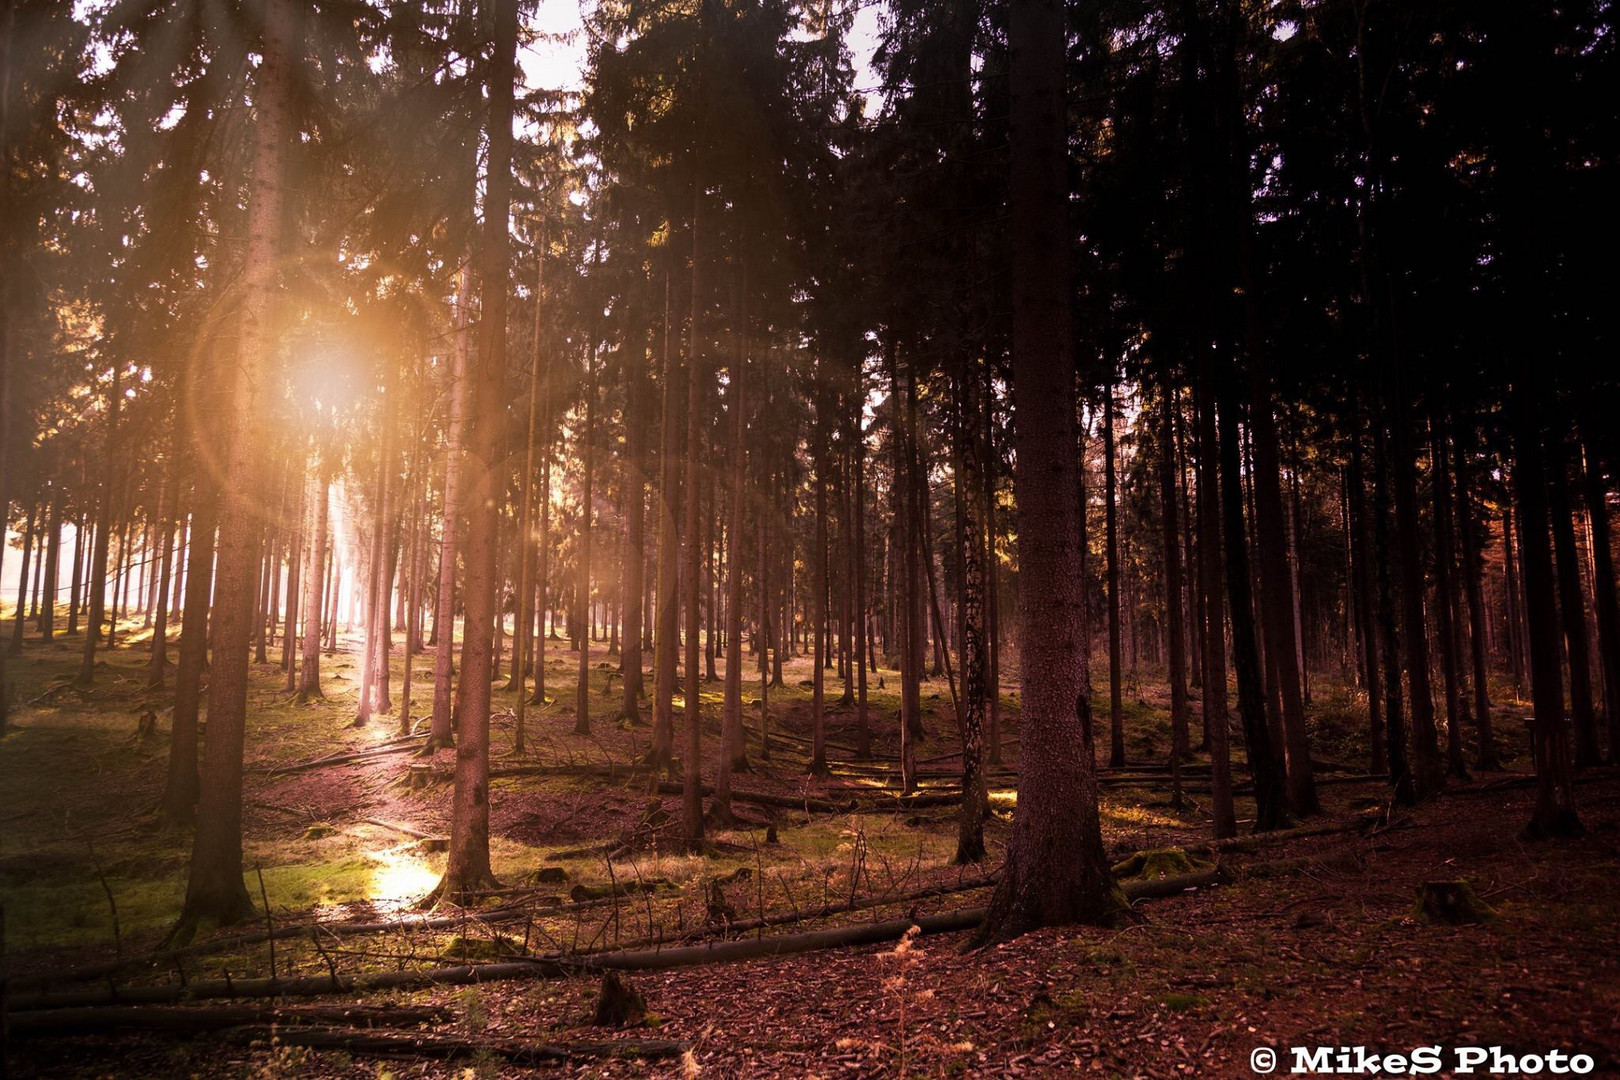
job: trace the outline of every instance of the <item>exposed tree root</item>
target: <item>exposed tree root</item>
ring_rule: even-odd
[[[481,1039],[475,1041],[420,1034],[389,1033],[335,1028],[277,1028],[269,1026],[252,1026],[228,1029],[223,1036],[234,1043],[269,1043],[272,1037],[281,1044],[381,1056],[451,1060],[474,1057],[494,1057],[515,1065],[550,1065],[607,1058],[664,1059],[680,1055],[687,1049],[687,1043],[669,1040],[630,1040],[587,1043],[529,1044]]]
[[[344,1005],[265,1006],[249,1005],[203,1006],[117,1006],[55,1009],[24,1012],[10,1018],[10,1034],[19,1038],[83,1035],[108,1030],[129,1028],[187,1033],[198,1033],[251,1024],[342,1024],[350,1026],[406,1026],[448,1020],[449,1010],[439,1007]]]

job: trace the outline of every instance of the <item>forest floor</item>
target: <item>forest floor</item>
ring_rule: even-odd
[[[1307,1046],[1368,1046],[1373,1052],[1470,1045],[1591,1054],[1598,1075],[1620,1075],[1620,889],[1620,771],[1590,770],[1577,791],[1586,838],[1527,846],[1516,838],[1531,809],[1521,705],[1502,687],[1496,718],[1512,772],[1480,775],[1414,810],[1388,812],[1383,782],[1364,778],[1363,714],[1352,692],[1319,681],[1310,720],[1326,809],[1318,831],[1255,850],[1221,852],[1222,882],[1138,904],[1141,920],[1120,930],[1065,928],[964,955],[965,933],[627,975],[646,1000],[646,1019],[624,1030],[591,1026],[599,974],[552,977],[543,965],[504,980],[281,1000],[283,1026],[195,1034],[127,1028],[84,1034],[101,1021],[67,1018],[73,1038],[29,1028],[30,995],[116,1000],[185,983],[196,998],[212,979],[355,977],[546,957],[757,936],[734,926],[765,916],[774,935],[908,919],[983,905],[1008,830],[1016,780],[1017,696],[1003,696],[1007,766],[993,773],[986,867],[954,867],[956,807],[903,805],[893,794],[898,678],[888,671],[870,693],[876,764],[853,762],[854,709],[834,706],[827,721],[832,777],[806,777],[809,663],[797,659],[769,698],[773,758],[758,760],[758,680],[748,684],[751,772],[737,776],[739,822],[713,831],[704,857],[674,854],[679,795],[652,793],[638,762],[651,730],[613,719],[621,695],[605,645],[591,650],[593,735],[572,735],[577,653],[550,642],[546,686],[557,702],[529,710],[527,756],[511,757],[513,692],[497,692],[491,808],[493,870],[506,889],[483,906],[425,925],[413,907],[442,871],[453,751],[420,760],[391,715],[351,727],[358,682],[352,641],[322,663],[326,702],[293,706],[275,665],[255,666],[246,757],[245,881],[280,937],[272,946],[256,926],[216,931],[180,955],[155,953],[183,896],[190,832],[156,828],[149,814],[163,787],[169,698],[144,692],[148,640],[133,626],[85,692],[69,688],[82,638],[29,642],[9,664],[16,724],[0,741],[0,902],[14,1022],[10,1064],[19,1076],[394,1077],[527,1074],[514,1060],[543,1046],[568,1052],[565,1070],[589,1075],[830,1076],[1248,1076],[1255,1048]],[[1126,686],[1127,769],[1102,771],[1105,841],[1114,855],[1208,843],[1206,774],[1187,766],[1189,809],[1173,810],[1162,764],[1170,733],[1162,689],[1146,674]],[[404,1048],[304,1047],[293,1012],[324,1001],[436,1008],[402,1029],[425,1041],[472,1043],[473,1057],[427,1061]],[[926,786],[946,794],[958,762],[946,680],[925,684],[928,736],[919,751]],[[1495,914],[1484,922],[1451,927],[1414,916],[1414,893],[1423,882],[1466,879]],[[412,714],[432,698],[418,658]],[[705,687],[704,712],[718,717],[721,682]],[[407,784],[408,766],[427,764],[426,787]],[[362,759],[320,763],[317,758],[369,751]],[[631,883],[645,892],[599,898]],[[843,686],[828,672],[829,704]]]

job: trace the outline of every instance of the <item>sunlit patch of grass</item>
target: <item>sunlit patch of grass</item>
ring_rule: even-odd
[[[418,844],[408,843],[366,853],[371,867],[367,899],[381,910],[395,910],[412,905],[432,890],[442,876],[442,870],[436,869],[422,853]]]
[[[1124,805],[1105,800],[1100,809],[1103,820],[1109,823],[1124,826],[1169,828],[1184,827],[1186,823],[1171,815],[1155,811],[1139,805]]]

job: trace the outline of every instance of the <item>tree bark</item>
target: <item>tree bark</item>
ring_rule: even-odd
[[[1304,701],[1293,615],[1296,600],[1288,560],[1288,542],[1280,480],[1280,456],[1269,377],[1258,358],[1252,358],[1250,425],[1254,455],[1253,486],[1256,512],[1255,519],[1261,580],[1260,611],[1264,626],[1264,644],[1271,656],[1284,737],[1288,799],[1295,813],[1308,815],[1320,812],[1305,729]]]
[[[1468,609],[1470,646],[1475,717],[1479,743],[1476,767],[1483,770],[1495,770],[1501,767],[1494,739],[1488,683],[1486,611],[1483,595],[1483,560],[1481,554],[1481,526],[1471,493],[1471,466],[1460,439],[1453,439],[1456,484],[1457,518],[1463,555],[1463,580]]]
[[[1446,712],[1446,758],[1448,775],[1464,780],[1468,777],[1463,750],[1464,705],[1462,698],[1462,671],[1460,633],[1455,583],[1456,571],[1452,516],[1454,505],[1450,467],[1445,443],[1446,437],[1439,424],[1431,424],[1431,454],[1434,504],[1436,597],[1436,631],[1441,653],[1443,690]]]
[[[1553,561],[1549,535],[1548,472],[1538,417],[1540,412],[1529,385],[1518,385],[1512,388],[1508,404],[1514,462],[1513,487],[1519,514],[1524,592],[1529,628],[1529,654],[1533,705],[1532,740],[1538,792],[1532,816],[1523,833],[1525,839],[1577,836],[1585,831],[1575,811],[1575,794],[1568,733],[1565,724]]]
[[[703,372],[702,317],[702,260],[700,211],[704,190],[700,175],[694,178],[691,224],[692,250],[692,288],[690,322],[690,343],[686,375],[686,431],[684,531],[685,581],[685,669],[682,823],[682,840],[688,851],[696,853],[703,845],[701,733],[701,701],[702,661],[700,600],[702,584],[703,545],[700,524],[699,458],[703,443],[702,406]]]
[[[1238,690],[1239,708],[1256,802],[1255,832],[1269,831],[1291,825],[1287,800],[1285,768],[1277,755],[1268,718],[1252,592],[1252,581],[1244,518],[1244,498],[1236,403],[1228,396],[1219,403],[1220,500],[1227,589],[1232,638],[1231,649]]]
[[[1577,769],[1599,765],[1603,761],[1598,739],[1590,666],[1590,639],[1575,536],[1573,503],[1569,493],[1568,462],[1561,435],[1554,434],[1548,438],[1546,451],[1550,516],[1556,561],[1558,603],[1567,660],[1570,710],[1574,733],[1574,764]]]
[[[1014,476],[1024,600],[1020,611],[1022,744],[1018,799],[1001,880],[974,940],[981,945],[1010,939],[1037,927],[1075,922],[1112,923],[1119,919],[1126,903],[1111,874],[1101,841],[1090,706],[1086,680],[1086,630],[1076,566],[1075,376],[1068,341],[1069,280],[1064,8],[1055,0],[1012,0],[1008,36],[1011,53],[1011,233],[1022,257],[1013,261],[1013,370],[1018,468]]]
[[[55,599],[59,574],[60,549],[61,545],[60,494],[53,483],[53,492],[47,515],[46,528],[42,545],[44,549],[42,582],[39,609],[38,629],[41,639],[48,642],[53,639],[55,624]]]
[[[296,686],[296,701],[301,704],[324,699],[320,681],[320,652],[324,606],[323,588],[327,575],[327,554],[329,526],[329,480],[327,458],[324,451],[317,460],[312,479],[314,492],[313,521],[308,548],[308,568],[304,585],[305,594],[302,603],[305,613],[301,654],[301,663]]]
[[[625,452],[626,548],[622,574],[623,638],[621,665],[623,672],[621,716],[634,725],[642,724],[641,700],[644,695],[644,608],[646,552],[647,426],[647,323],[636,322],[626,354],[628,390],[626,410]]]
[[[238,365],[229,401],[230,437],[226,447],[218,563],[218,603],[214,610],[214,662],[211,674],[207,752],[203,757],[196,829],[185,903],[170,940],[188,938],[203,919],[226,926],[254,915],[242,876],[242,780],[253,589],[262,524],[256,489],[263,478],[262,396],[274,359],[272,323],[283,222],[285,152],[296,138],[292,119],[293,67],[301,50],[301,13],[294,0],[267,0],[253,132],[253,176],[243,277],[243,304]]]
[[[1122,691],[1120,586],[1116,464],[1115,459],[1115,389],[1111,372],[1105,384],[1103,425],[1105,493],[1105,567],[1108,609],[1110,733],[1110,767],[1123,768],[1125,759]]]
[[[591,585],[593,546],[593,502],[594,494],[596,368],[599,334],[596,317],[591,319],[591,337],[585,357],[584,418],[580,456],[582,465],[578,581],[581,615],[584,621],[581,633],[576,691],[574,735],[589,735],[591,730],[589,704],[589,662],[592,624]],[[596,262],[600,267],[600,243],[598,243]]]
[[[954,864],[978,863],[986,857],[983,829],[987,798],[986,783],[982,766],[984,725],[989,693],[986,632],[985,569],[987,500],[984,482],[983,449],[980,440],[979,376],[970,359],[963,357],[958,364],[955,412],[955,488],[959,541],[960,604],[961,728],[963,773],[962,784],[963,798],[959,813],[957,843]]]
[[[1443,788],[1446,780],[1438,745],[1431,681],[1416,489],[1416,448],[1411,437],[1412,422],[1403,392],[1397,387],[1391,389],[1391,470],[1393,477],[1404,630],[1403,642],[1411,707],[1412,766],[1416,797],[1423,798]]]
[[[151,655],[149,662],[147,684],[150,689],[161,689],[165,684],[167,665],[167,637],[172,558],[181,488],[184,481],[184,473],[180,464],[174,463],[160,514],[163,533],[161,543],[159,580],[155,606]]]
[[[1174,429],[1174,385],[1166,363],[1161,375],[1159,429],[1159,473],[1162,541],[1166,600],[1167,662],[1171,706],[1172,758],[1178,763],[1190,753],[1188,693],[1186,682],[1186,652],[1182,568],[1179,549],[1180,539],[1176,477]]]
[[[680,473],[677,467],[680,398],[675,391],[677,362],[672,350],[671,275],[666,273],[662,378],[662,405],[658,531],[656,559],[657,593],[655,616],[656,628],[654,650],[654,733],[648,760],[655,772],[672,767],[674,748],[673,699],[677,675],[677,629],[679,620],[678,579],[679,540],[676,515],[679,496]]]
[[[1594,573],[1594,604],[1597,620],[1610,764],[1620,764],[1620,604],[1617,600],[1607,488],[1603,462],[1596,452],[1590,434],[1582,431],[1585,459],[1586,499],[1591,525]]]
[[[1379,657],[1379,639],[1376,628],[1373,574],[1370,566],[1367,536],[1368,527],[1361,437],[1358,418],[1350,434],[1350,458],[1346,481],[1353,578],[1357,611],[1357,630],[1360,637],[1361,659],[1369,716],[1370,771],[1377,774],[1389,771],[1384,712],[1384,698]]]
[[[445,875],[428,899],[460,903],[493,883],[489,850],[489,741],[493,632],[498,584],[496,541],[503,384],[506,364],[507,288],[509,268],[509,222],[512,176],[512,125],[518,27],[518,0],[492,0],[494,43],[487,71],[487,172],[479,276],[482,311],[481,336],[476,363],[469,368],[465,463],[467,526],[465,615],[458,743],[453,786],[450,847]]]
[[[435,632],[439,638],[436,649],[433,704],[429,739],[423,753],[453,746],[453,725],[456,697],[454,690],[454,638],[457,562],[461,544],[462,488],[464,472],[469,378],[471,374],[470,351],[470,271],[464,266],[458,274],[454,332],[449,369],[449,417],[447,428],[440,545],[438,592],[435,613]]]

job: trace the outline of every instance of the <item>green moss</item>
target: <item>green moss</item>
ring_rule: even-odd
[[[1209,869],[1213,864],[1192,858],[1182,848],[1140,850],[1112,867],[1117,880],[1153,880],[1198,872]]]
[[[1173,992],[1167,992],[1159,998],[1160,1003],[1173,1012],[1185,1012],[1200,1008],[1208,1004],[1209,999],[1202,995],[1193,993]]]
[[[462,964],[494,961],[519,955],[521,950],[517,943],[499,934],[489,937],[464,937],[459,935],[452,938],[440,958],[444,962]]]

